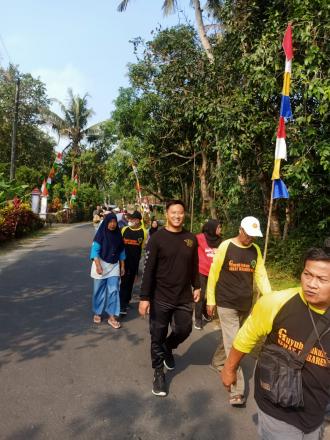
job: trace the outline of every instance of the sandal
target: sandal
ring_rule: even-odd
[[[93,319],[93,323],[97,324],[101,324],[101,316],[97,315],[94,315]]]
[[[246,400],[244,396],[242,395],[235,395],[229,399],[229,403],[233,406],[241,406],[245,404]]]
[[[109,318],[107,322],[108,322],[109,325],[115,329],[117,329],[121,328],[121,325],[118,321],[113,319],[114,318]]]

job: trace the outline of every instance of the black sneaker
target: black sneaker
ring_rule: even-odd
[[[163,345],[164,351],[164,359],[163,361],[164,365],[167,369],[168,370],[174,370],[175,368],[175,361],[172,352],[172,350],[168,349],[166,345],[165,344]]]
[[[207,322],[211,322],[212,321],[212,317],[208,316],[210,315],[204,314],[202,316],[203,320]]]
[[[121,308],[120,311],[120,315],[127,315],[127,308]]]
[[[167,394],[166,384],[164,370],[163,372],[163,368],[159,368],[161,369],[155,369],[153,381],[152,395],[153,394],[157,396],[166,396]]]
[[[203,326],[202,321],[196,320],[194,324],[194,328],[198,330],[202,330],[203,328]]]

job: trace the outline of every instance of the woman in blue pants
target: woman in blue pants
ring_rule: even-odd
[[[101,323],[101,317],[103,312],[107,313],[108,317],[108,324],[116,329],[120,329],[120,324],[117,318],[120,313],[120,301],[119,297],[120,277],[124,275],[124,266],[125,254],[124,245],[121,233],[117,223],[117,218],[115,214],[110,213],[104,219],[95,235],[91,250],[90,257],[93,261],[91,271],[91,276],[94,280],[93,296],[92,301],[94,315],[93,321],[96,325]]]

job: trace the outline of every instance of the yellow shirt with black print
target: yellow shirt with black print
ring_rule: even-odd
[[[253,243],[249,246],[240,246],[233,242],[231,238],[221,243],[214,257],[209,274],[207,288],[207,305],[216,305],[221,307],[230,308],[240,311],[246,312],[251,309],[253,296],[253,280],[255,280],[256,284],[262,295],[266,295],[271,293],[271,288],[259,246]]]

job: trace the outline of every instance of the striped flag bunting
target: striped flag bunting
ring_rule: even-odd
[[[60,152],[56,154],[56,157],[54,162],[49,173],[45,183],[46,184],[46,188],[49,190],[54,179],[56,173],[60,165],[62,165],[63,161],[63,153],[60,153]]]
[[[73,206],[76,202],[77,196],[78,182],[78,178],[77,173],[74,177],[73,182],[73,187],[70,200],[70,205]]]
[[[41,187],[41,195],[45,197],[49,196],[48,195],[48,191],[46,181],[46,179],[44,179]]]
[[[272,195],[273,199],[280,198],[289,198],[288,191],[284,183],[280,178],[280,168],[282,159],[287,160],[286,134],[285,125],[287,122],[293,118],[290,101],[290,96],[291,70],[293,54],[292,41],[292,26],[289,24],[286,30],[282,44],[286,56],[284,77],[281,101],[279,124],[278,125],[275,151],[274,166],[272,176],[272,180],[274,180],[274,189]]]

